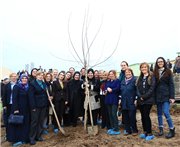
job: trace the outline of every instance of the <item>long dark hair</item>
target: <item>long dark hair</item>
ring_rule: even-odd
[[[167,79],[169,79],[170,75],[172,75],[172,74],[171,70],[167,67],[167,64],[164,58],[162,57],[158,57],[156,61],[155,66],[154,73],[153,71],[155,78],[156,76],[156,80],[159,80],[159,72],[158,59],[162,59],[164,63],[164,67],[165,77]]]

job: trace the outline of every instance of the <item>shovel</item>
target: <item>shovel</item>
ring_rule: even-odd
[[[68,133],[64,133],[66,132],[62,129],[60,124],[55,110],[51,100],[50,97],[47,87],[46,90],[48,97],[49,100],[54,113],[58,126],[63,135],[67,137],[67,136],[71,135]]]
[[[89,109],[90,113],[91,125],[93,126],[89,127],[88,128],[88,133],[91,134],[95,135],[98,134],[98,125],[94,126],[93,121],[92,115],[91,106],[89,94],[89,93],[88,91],[88,96],[87,94],[89,105]]]

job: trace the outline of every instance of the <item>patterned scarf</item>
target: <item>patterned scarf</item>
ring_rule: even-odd
[[[20,79],[17,85],[17,86],[22,88],[23,89],[28,90],[29,85],[28,84],[28,75],[26,74],[22,74],[20,77]],[[27,81],[24,85],[22,82],[22,78],[25,77],[27,78]]]
[[[126,86],[128,84],[131,79],[132,81],[133,75],[132,77],[128,79],[126,77],[125,80]]]

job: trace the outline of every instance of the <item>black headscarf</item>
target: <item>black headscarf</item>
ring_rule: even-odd
[[[95,83],[93,82],[95,82],[94,71],[93,69],[89,69],[87,72],[87,74],[90,72],[94,73],[93,74],[93,78],[91,79],[88,78],[90,77],[87,77],[89,82]]]

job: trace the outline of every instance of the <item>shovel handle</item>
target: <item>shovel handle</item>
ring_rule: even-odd
[[[88,92],[88,96],[89,106],[90,116],[92,127],[94,126],[93,121],[91,108],[91,104],[89,94],[89,90]]]
[[[46,90],[48,97],[49,100],[54,113],[58,126],[61,132],[65,135],[65,131],[62,129],[57,116],[55,109],[54,109],[52,101],[51,101],[49,93],[47,87]]]

